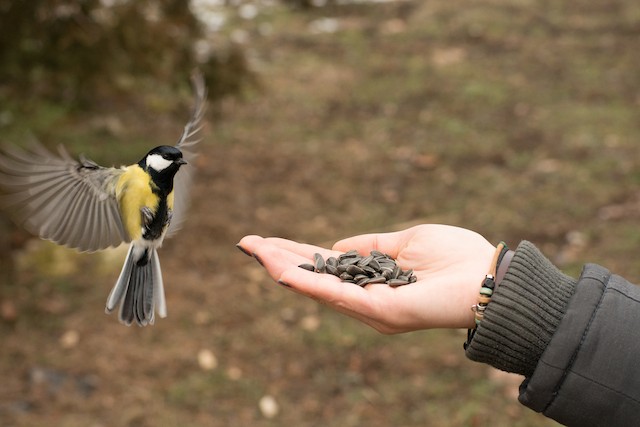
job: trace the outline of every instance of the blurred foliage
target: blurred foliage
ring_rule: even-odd
[[[193,45],[204,36],[202,25],[190,10],[188,1],[176,0],[151,0],[133,1],[111,0],[32,0],[26,1],[0,0],[0,92],[15,97],[34,97],[81,106],[117,89],[127,93],[139,78],[150,78],[171,86],[183,86],[193,68],[199,67],[207,77],[211,99],[238,92],[243,82],[250,74],[242,51],[233,46],[222,48],[203,59],[197,58]]]

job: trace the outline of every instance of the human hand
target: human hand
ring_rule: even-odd
[[[298,293],[303,294],[361,321],[382,333],[389,334],[432,328],[469,328],[474,326],[474,316],[470,308],[476,302],[481,283],[490,268],[495,249],[484,237],[470,230],[446,225],[420,225],[399,232],[361,235],[338,241],[331,250],[279,238],[264,238],[257,236],[245,236],[238,244],[240,249],[254,256],[266,269],[273,279]],[[418,280],[414,283],[395,288],[382,284],[370,284],[363,288],[349,283],[343,283],[334,275],[314,273],[303,269],[297,265],[311,262],[314,253],[319,253],[325,258],[335,256],[355,248],[361,255],[367,255],[372,249],[384,252],[395,258],[398,265],[405,270],[412,269]]]

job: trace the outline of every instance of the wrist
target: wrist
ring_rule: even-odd
[[[500,285],[510,265],[513,258],[515,252],[512,250],[507,249],[507,250],[502,257],[498,262],[496,277],[496,289]]]
[[[508,251],[505,242],[501,242],[494,251],[494,253],[487,273],[480,287],[479,294],[477,298],[477,303],[470,307],[474,314],[474,321],[473,328],[467,330],[467,339],[462,347],[467,350],[477,331],[477,329],[484,317],[485,310],[490,302],[495,289],[496,289],[496,279],[499,265]]]
[[[510,259],[505,257],[505,273],[486,310],[484,317],[466,353],[469,358],[476,361],[487,363],[499,369],[528,376],[532,374],[539,359],[564,315],[568,301],[575,290],[576,280],[562,273],[529,242],[522,242]]]

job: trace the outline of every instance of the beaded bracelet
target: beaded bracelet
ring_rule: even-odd
[[[468,329],[466,342],[463,344],[463,348],[466,350],[470,344],[476,332],[479,325],[484,317],[484,313],[492,297],[495,286],[496,271],[501,260],[504,254],[509,250],[504,242],[500,242],[496,249],[494,256],[492,260],[490,270],[486,276],[481,286],[478,299],[478,303],[472,306],[471,309],[475,315],[475,324],[473,329]]]

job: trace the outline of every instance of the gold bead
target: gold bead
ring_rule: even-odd
[[[478,302],[479,304],[483,304],[486,305],[491,301],[491,297],[485,296],[483,295],[479,297]]]

